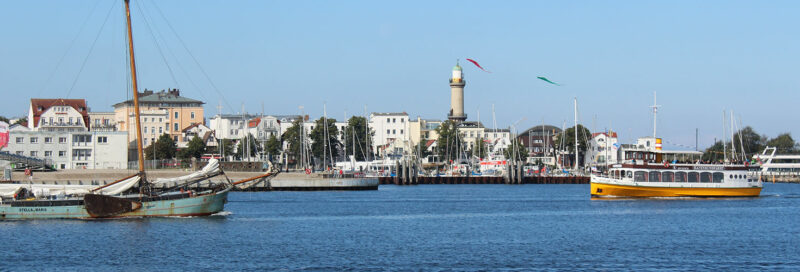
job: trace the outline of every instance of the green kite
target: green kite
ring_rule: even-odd
[[[544,77],[539,76],[538,78],[537,76],[537,78],[546,82],[557,86],[561,86],[560,84],[553,82]]]

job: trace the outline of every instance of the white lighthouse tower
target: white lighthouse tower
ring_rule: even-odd
[[[457,65],[452,69],[452,76],[449,81],[451,89],[451,107],[450,111],[448,115],[448,119],[459,122],[465,121],[467,117],[464,111],[464,91],[465,81],[463,78],[463,72],[461,67],[457,61]]]

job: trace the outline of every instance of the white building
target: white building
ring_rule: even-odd
[[[584,158],[584,165],[588,167],[591,166],[602,166],[611,163],[617,162],[619,146],[616,132],[604,133],[593,133],[591,138],[587,143],[587,149]]]
[[[214,147],[218,146],[218,139],[214,135],[214,131],[208,127],[199,123],[197,123],[182,130],[182,134],[180,140],[177,144],[177,148],[187,148],[188,144],[194,137],[198,137],[205,143],[206,147]]]
[[[97,131],[69,132],[47,131],[39,131],[16,129],[10,132],[10,144],[3,150],[13,154],[47,160],[57,169],[127,169],[127,132]]]
[[[371,113],[369,121],[369,128],[375,133],[372,144],[373,150],[377,154],[402,154],[408,148],[413,148],[410,138],[410,129],[408,114],[404,112],[402,113]]]
[[[252,115],[230,114],[224,114],[220,115],[217,115],[210,119],[208,127],[215,131],[215,136],[220,139],[242,139],[246,133],[246,129],[248,121],[256,117]]]
[[[28,116],[28,128],[34,131],[55,131],[62,132],[87,131],[89,127],[89,120],[88,110],[85,99],[62,99],[31,99]]]
[[[115,117],[115,112],[89,112],[89,130],[94,131],[116,131],[117,129]]]

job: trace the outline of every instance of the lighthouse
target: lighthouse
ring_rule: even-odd
[[[460,122],[465,121],[467,117],[464,111],[464,91],[465,81],[463,78],[463,72],[461,67],[457,62],[456,66],[452,68],[452,75],[449,81],[451,89],[451,108],[448,115],[448,119],[453,121]]]

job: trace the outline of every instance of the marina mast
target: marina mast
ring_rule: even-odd
[[[140,180],[139,186],[140,192],[144,189],[142,185],[146,183],[146,175],[144,171],[144,160],[142,139],[142,135],[140,115],[140,111],[138,95],[135,59],[134,54],[132,31],[130,12],[129,4],[129,0],[125,0],[126,17],[128,37],[129,53],[133,96],[135,120],[137,137],[136,139],[138,160]]]

